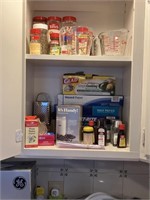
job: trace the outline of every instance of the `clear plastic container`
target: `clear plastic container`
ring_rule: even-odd
[[[50,44],[50,55],[60,55],[60,47],[59,38],[59,34],[57,33],[51,33],[50,36],[51,39]]]
[[[127,42],[128,30],[124,29],[120,29],[118,30],[114,30],[100,33],[98,36],[100,40],[101,51],[102,55],[114,56],[116,55],[120,56],[125,55],[125,51]]]
[[[90,52],[92,44],[93,35],[91,31],[89,31],[89,28],[84,26],[81,26],[77,27],[77,54],[80,55],[90,55]]]
[[[48,52],[48,46],[47,31],[46,29],[31,29],[30,34],[30,54],[47,54]]]
[[[83,127],[83,143],[87,145],[92,145],[94,141],[93,142],[94,136],[94,131],[93,127],[88,126],[84,126],[86,127]]]
[[[73,55],[77,54],[76,45],[76,18],[72,16],[65,16],[64,18],[63,16],[62,23],[62,28],[60,30],[60,38],[61,54],[64,55]]]

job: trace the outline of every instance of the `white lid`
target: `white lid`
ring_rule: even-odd
[[[38,29],[44,29],[48,30],[48,25],[47,24],[37,23],[38,24],[33,24],[33,28],[38,28],[36,29],[40,28]]]

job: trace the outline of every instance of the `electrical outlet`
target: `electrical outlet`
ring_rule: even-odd
[[[48,194],[51,195],[51,193],[53,190],[54,189],[58,189],[59,190],[59,194],[62,195],[64,194],[64,182],[62,181],[48,181]]]
[[[17,129],[16,132],[16,143],[22,142],[23,134],[21,129]]]

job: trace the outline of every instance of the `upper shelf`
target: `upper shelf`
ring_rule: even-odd
[[[131,65],[131,57],[129,56],[78,56],[74,55],[68,56],[61,55],[57,56],[49,55],[34,55],[26,54],[26,61],[37,65],[46,65],[52,64],[50,65],[71,66],[75,66],[79,64],[82,64],[82,66],[87,66],[85,67],[91,66],[96,67],[101,66],[124,67],[129,66],[130,63]]]

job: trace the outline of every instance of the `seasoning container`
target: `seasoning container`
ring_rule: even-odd
[[[51,33],[50,36],[50,40],[51,38],[50,43],[50,55],[60,55],[60,48],[59,37],[59,33]]]
[[[106,147],[106,136],[107,138],[106,133],[106,129],[104,125],[104,119],[99,119],[98,122],[97,136],[98,138],[98,144],[102,149],[105,145]]]
[[[84,128],[83,126],[83,143],[87,145],[89,145],[93,144],[94,131],[93,127],[89,126],[85,126]]]
[[[37,29],[33,28],[35,29],[31,29],[30,34],[30,54],[47,54],[48,52],[48,46],[47,31],[46,29]]]
[[[37,16],[33,17],[33,18],[32,22],[33,20],[33,25],[36,24],[40,23],[45,24],[47,24],[47,18],[43,16]]]
[[[92,42],[89,40],[91,40],[90,33],[88,27],[84,27],[80,26],[81,27],[77,27],[77,54],[80,55],[90,55],[90,51]]]
[[[30,34],[30,45],[29,46],[30,50],[30,54],[38,55],[41,54],[41,44],[40,40],[41,30],[39,29],[31,29]]]
[[[61,54],[64,55],[75,55],[77,53],[76,50],[76,18],[72,16],[65,16],[64,18],[63,16],[62,23],[62,28],[60,30],[60,38]]]
[[[48,17],[48,26],[49,34],[54,33],[59,33],[59,31],[61,27],[61,18],[57,16],[52,16]]]
[[[35,23],[37,24],[33,24],[33,29],[44,29],[48,30],[48,25],[47,24],[39,23]]]
[[[118,135],[119,131],[119,125],[123,123],[119,120],[114,120],[112,125],[111,132],[111,144],[112,142],[113,146],[117,146]]]
[[[76,26],[76,21],[77,23],[76,17],[72,16],[64,16],[62,20],[62,26]]]
[[[120,148],[126,148],[126,141],[125,128],[125,124],[120,124],[119,126],[119,130],[117,143],[117,147]]]

